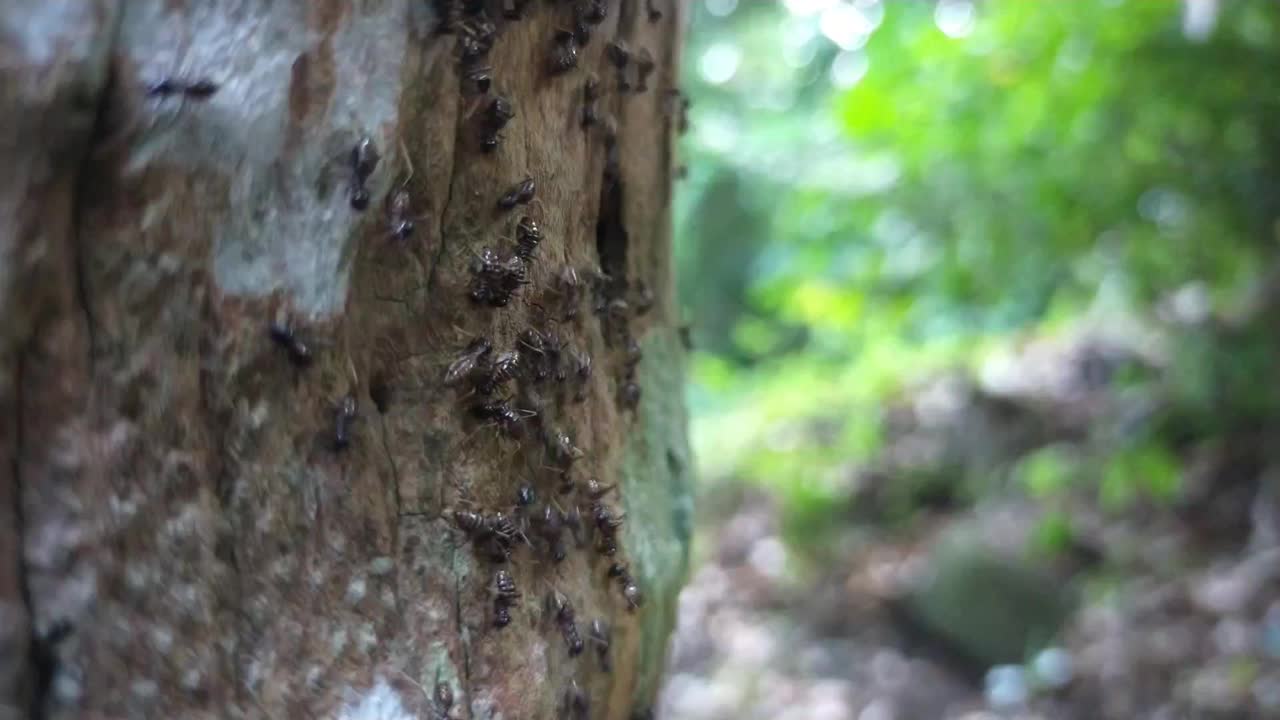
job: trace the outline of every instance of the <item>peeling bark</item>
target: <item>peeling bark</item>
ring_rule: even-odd
[[[551,72],[555,30],[572,27],[576,2],[529,1],[522,20],[504,20],[502,0],[486,3],[497,30],[489,57],[494,89],[516,108],[495,151],[484,152],[489,97],[468,94],[460,75],[460,29],[441,34],[436,3],[423,0],[291,0],[276,3],[47,0],[0,9],[0,116],[13,131],[0,137],[8,178],[0,190],[0,424],[0,692],[0,717],[353,717],[435,717],[437,683],[453,689],[455,717],[558,718],[573,683],[591,699],[591,718],[625,718],[644,709],[655,694],[689,543],[688,454],[681,397],[683,355],[676,336],[668,226],[673,126],[665,93],[675,85],[681,6],[668,0],[611,0],[570,72]],[[505,628],[494,627],[493,562],[453,521],[453,510],[516,513],[516,488],[529,483],[543,502],[592,515],[582,486],[591,476],[620,487],[605,508],[625,517],[614,558],[573,542],[558,565],[531,527],[515,538],[508,568],[521,592]],[[450,362],[478,336],[521,354],[522,374],[509,387],[515,435],[471,417],[478,395],[442,380]],[[510,251],[518,217],[535,217],[544,235],[510,304],[492,308],[470,301],[471,265],[483,246]],[[594,361],[578,403],[574,377],[539,379],[531,368],[545,357],[517,338],[531,328],[554,334]],[[572,601],[582,638],[593,618],[610,623],[612,672],[602,672],[593,646],[573,657],[542,599],[551,589]],[[623,92],[605,49],[610,41],[650,53],[657,64],[645,92]],[[587,286],[576,318],[565,318],[558,278],[572,267]],[[608,568],[624,562],[647,600],[632,614]],[[496,199],[527,174],[537,182],[534,202],[501,212]],[[583,127],[583,88],[589,72],[600,79],[599,124]],[[351,150],[367,137],[380,156],[362,184],[354,175]],[[165,79],[216,82],[216,93],[148,92]],[[308,346],[310,362],[273,340],[273,324]],[[571,463],[553,440],[562,430],[584,454]],[[391,218],[391,198],[403,188],[410,209]],[[359,412],[342,430],[339,410],[349,397]],[[565,465],[579,491],[558,496]],[[372,199],[363,213],[352,206],[361,183]],[[393,237],[395,220],[416,224],[408,238]]]

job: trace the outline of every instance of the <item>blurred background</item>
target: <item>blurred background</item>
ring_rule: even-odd
[[[700,481],[695,561],[680,615],[660,717],[678,719],[932,720],[936,718],[1280,718],[1280,452],[1280,217],[1280,4],[1271,0],[689,0],[693,10],[682,83],[693,103],[679,153],[686,171],[676,190],[677,273],[692,352],[691,410]]]

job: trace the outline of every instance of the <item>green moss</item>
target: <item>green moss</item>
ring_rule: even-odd
[[[637,685],[638,701],[646,702],[656,694],[662,674],[668,638],[675,622],[677,596],[687,577],[692,533],[692,466],[683,393],[684,383],[684,354],[674,329],[651,332],[643,343],[643,360],[638,370],[643,396],[626,441],[622,470],[623,503],[628,519],[625,529],[625,541],[633,572],[647,596],[642,616],[643,633]]]

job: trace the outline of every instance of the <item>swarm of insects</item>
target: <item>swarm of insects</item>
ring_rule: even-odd
[[[550,66],[552,72],[556,74],[566,73],[576,67],[578,62],[578,41],[573,31],[565,30],[555,30]]]
[[[147,96],[164,98],[176,95],[181,95],[186,99],[201,101],[206,100],[216,93],[220,88],[219,84],[207,78],[192,81],[175,78],[165,78],[147,86]]]
[[[300,368],[308,367],[313,362],[313,353],[308,343],[300,338],[294,329],[287,325],[274,323],[269,326],[269,334],[272,340],[286,352],[292,364]]]
[[[601,670],[606,673],[611,673],[610,649],[611,641],[611,631],[609,625],[602,619],[597,618],[591,622],[589,630],[589,637],[595,649]]]
[[[644,601],[643,594],[625,564],[615,561],[608,570],[608,576],[616,581],[620,588],[621,593],[629,611],[633,612],[642,606]]]
[[[565,597],[554,591],[549,591],[546,601],[546,607],[548,614],[552,617],[559,628],[567,646],[569,657],[575,657],[583,652],[585,645],[577,628],[575,611],[570,601]]]
[[[333,440],[333,448],[337,451],[342,451],[349,447],[350,441],[351,426],[358,417],[358,408],[356,398],[352,395],[347,395],[339,403],[336,413]]]
[[[509,611],[518,601],[521,595],[510,572],[504,569],[500,569],[494,575],[494,626],[498,628],[504,627],[509,624],[511,619]]]
[[[515,186],[501,196],[498,201],[498,205],[500,209],[507,210],[514,208],[517,204],[528,204],[535,197],[535,183],[532,177],[527,176]]]
[[[496,149],[502,138],[501,131],[511,119],[515,117],[515,112],[510,102],[501,96],[497,96],[490,103],[485,112],[484,120],[481,137],[481,149],[486,152],[490,152]]]
[[[375,143],[370,137],[365,136],[360,139],[351,151],[350,161],[352,169],[352,188],[350,202],[353,209],[360,211],[367,209],[371,198],[365,183],[375,170],[380,159],[380,155]]]

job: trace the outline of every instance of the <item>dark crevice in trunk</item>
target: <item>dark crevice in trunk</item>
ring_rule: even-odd
[[[623,191],[621,181],[616,175],[611,177],[610,167],[606,166],[599,208],[599,215],[596,227],[596,249],[602,271],[609,276],[613,285],[625,288],[626,278],[628,239],[622,216],[622,201]]]

